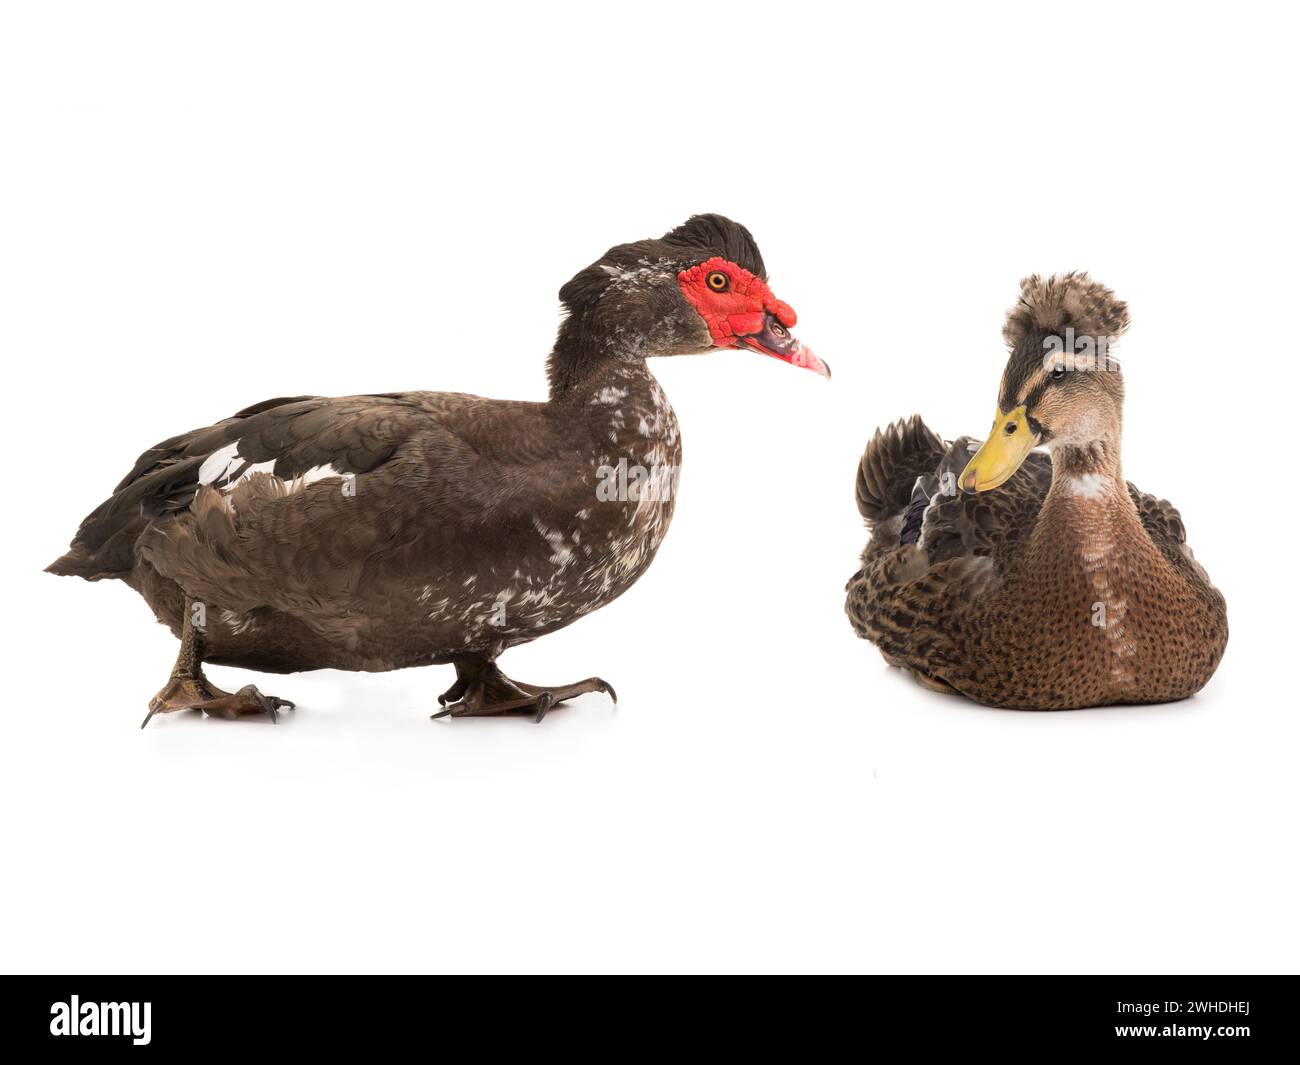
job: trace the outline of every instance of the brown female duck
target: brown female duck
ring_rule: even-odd
[[[875,434],[860,462],[856,501],[873,534],[848,589],[846,609],[855,631],[878,646],[889,663],[909,669],[921,684],[993,706],[1032,709],[1067,709],[1092,705],[1163,702],[1191,696],[1211,678],[1225,649],[1228,632],[1224,599],[1192,556],[1177,509],[1122,479],[1120,455],[1123,377],[1108,348],[1129,324],[1127,306],[1082,272],[1047,279],[1028,277],[1003,329],[1010,351],[991,434],[981,447],[965,437],[947,445],[915,416]]]
[[[615,246],[560,291],[567,314],[549,359],[550,398],[545,402],[504,401],[452,393],[412,392],[334,398],[300,397],[266,401],[210,426],[176,436],[147,450],[110,496],[81,525],[69,551],[48,568],[57,574],[120,579],[138,592],[182,643],[171,678],[150,703],[150,714],[193,708],[229,718],[290,705],[249,685],[231,695],[205,679],[203,661],[281,673],[324,668],[379,671],[436,663],[453,663],[458,679],[440,699],[451,717],[527,711],[540,720],[551,705],[585,692],[613,690],[599,677],[550,687],[512,681],[494,664],[502,651],[566,626],[624,593],[649,566],[670,523],[681,454],[677,419],[645,359],[741,346],[828,375],[825,365],[790,335],[795,313],[771,293],[760,253],[747,229],[719,215],[696,216],[662,238]]]

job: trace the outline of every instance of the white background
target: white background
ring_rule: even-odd
[[[1264,6],[957,5],[675,4],[6,4],[0,34],[0,331],[5,381],[4,668],[0,741],[0,966],[39,971],[445,970],[1294,971],[1297,963],[1294,446],[1296,265],[1294,24]],[[429,721],[451,668],[262,678],[214,667],[226,688],[253,680],[301,706],[279,726],[177,715],[136,727],[171,666],[176,644],[130,589],[40,573],[146,446],[272,395],[429,388],[541,399],[560,284],[612,244],[659,234],[698,211],[722,211],[753,229],[779,295],[799,311],[799,336],[834,366],[834,381],[734,352],[655,364],[684,428],[685,467],[675,525],[645,579],[613,606],[502,660],[514,676],[551,683],[601,673],[623,701],[588,695],[546,719]],[[986,430],[1004,357],[999,326],[1024,273],[1087,268],[1129,302],[1125,474],[1181,507],[1193,547],[1229,601],[1232,637],[1220,672],[1197,698],[1178,705],[1047,714],[999,712],[921,690],[850,633],[841,597],[865,538],[851,495],[856,459],[875,426],[919,410],[946,437]]]

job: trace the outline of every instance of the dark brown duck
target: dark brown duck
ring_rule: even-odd
[[[1004,370],[993,429],[982,445],[965,437],[947,445],[916,416],[875,434],[861,461],[856,488],[857,503],[872,532],[860,569],[848,583],[846,609],[856,633],[876,643],[889,663],[909,669],[921,684],[995,706],[1034,709],[1067,709],[1093,705],[1160,702],[1190,697],[1211,678],[1224,652],[1228,634],[1225,601],[1193,556],[1177,509],[1124,479],[1121,467],[1123,376],[1108,348],[1128,328],[1128,307],[1083,273],[1026,279],[1003,332],[1011,353]]]
[[[584,692],[613,690],[597,677],[554,687],[509,680],[494,663],[504,650],[562,628],[623,594],[649,566],[671,521],[681,451],[676,417],[645,359],[743,346],[829,376],[826,366],[789,334],[796,315],[770,292],[760,252],[747,229],[719,215],[696,216],[662,238],[616,246],[561,288],[566,315],[549,359],[550,396],[546,402],[502,401],[455,393],[408,392],[333,398],[299,397],[268,400],[210,426],[173,437],[147,450],[106,501],[84,520],[68,552],[48,568],[55,574],[125,581],[182,641],[172,677],[150,703],[150,714],[194,708],[229,718],[290,705],[251,686],[226,694],[204,678],[203,661],[281,673],[324,668],[382,671],[435,663],[455,665],[457,681],[440,699],[452,717],[528,710],[540,720],[550,706]]]

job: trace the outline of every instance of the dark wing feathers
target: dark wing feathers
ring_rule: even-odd
[[[942,440],[925,425],[918,414],[911,418],[895,422],[882,432],[878,430],[868,445],[859,463],[855,488],[858,510],[872,527],[907,508],[917,478],[932,473],[944,455],[946,448]]]
[[[1189,560],[1186,548],[1186,531],[1179,511],[1168,501],[1144,492],[1128,481],[1128,488],[1145,530],[1156,545],[1170,561],[1178,565],[1185,565]]]
[[[273,411],[264,424],[255,426],[240,436],[240,454],[251,463],[274,461],[274,475],[283,479],[293,478],[319,466],[330,465],[341,473],[365,473],[388,460],[409,429],[412,416],[418,417],[420,406],[405,399],[393,398],[362,397],[351,401],[316,401],[287,409],[277,416]]]
[[[1142,491],[1129,481],[1128,488],[1145,528],[1157,543],[1182,544],[1186,539],[1185,528],[1179,511],[1168,501]]]
[[[281,447],[273,472],[257,469],[222,493],[209,484],[198,488],[185,513],[143,527],[133,549],[151,569],[195,598],[243,613],[266,607],[289,615],[336,647],[354,647],[396,602],[409,606],[414,585],[460,593],[461,575],[478,573],[485,543],[505,548],[536,535],[534,521],[569,512],[572,496],[548,500],[548,486],[580,484],[592,460],[539,404],[487,400],[458,394],[415,393],[310,403],[291,415],[282,408],[284,424],[256,426],[256,442],[246,445],[254,457]],[[298,477],[300,471],[328,465],[318,480]],[[357,473],[350,489],[334,470]]]
[[[253,464],[273,462],[276,476],[288,480],[320,466],[332,466],[339,474],[369,472],[390,459],[401,442],[418,429],[423,416],[419,393],[327,399],[314,397],[279,398],[256,404],[219,423],[170,438],[146,450],[108,498],[82,522],[68,552],[49,567],[50,572],[97,579],[122,575],[132,570],[136,540],[151,520],[189,508],[200,487],[200,473],[207,459],[237,443],[236,459],[214,483],[221,485],[235,480]]]
[[[263,401],[245,408],[235,414],[233,418],[248,418],[274,408],[306,401],[315,400],[320,398],[308,395],[291,397],[279,397]]]
[[[247,420],[254,416],[277,407],[313,400],[315,397],[300,396],[271,399],[248,407],[211,426],[181,434],[165,440],[142,453],[131,470],[119,483],[114,490],[115,495],[156,469],[166,467],[196,456],[201,460],[239,436]]]
[[[1051,483],[1051,461],[1045,453],[1033,452],[1011,478],[995,491],[979,493],[961,492],[957,480],[981,442],[962,436],[950,446],[938,467],[924,482],[928,492],[934,499],[926,511],[922,545],[933,562],[964,556],[991,556],[996,560],[1016,549],[1022,535],[1032,529]]]

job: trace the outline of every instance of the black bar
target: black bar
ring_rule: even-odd
[[[731,978],[731,986],[621,987],[613,980],[517,979],[505,987],[469,977],[128,976],[8,977],[0,1011],[0,1047],[44,1054],[72,1047],[89,1054],[111,1049],[138,1053],[200,1050],[203,1054],[275,1050],[373,1053],[422,1046],[441,1056],[466,1039],[476,1055],[516,1044],[534,1054],[596,1051],[614,1057],[663,1048],[663,1053],[788,1049],[802,1058],[850,1045],[856,1053],[901,1046],[926,1054],[939,1050],[1110,1051],[1202,1053],[1239,1056],[1244,1051],[1288,1052],[1297,1044],[1296,979],[1290,976],[904,977],[856,977],[833,989],[751,978]],[[76,995],[75,1034],[67,1034]],[[82,1034],[116,1026],[119,1034]]]

